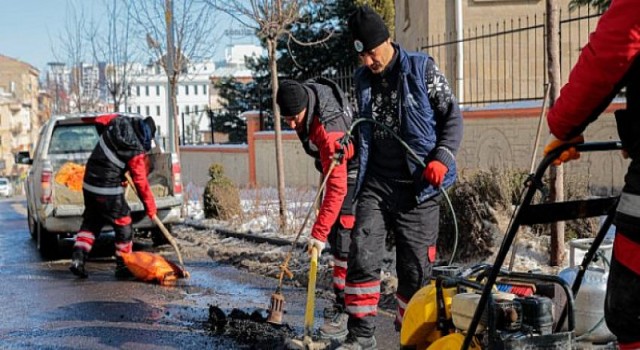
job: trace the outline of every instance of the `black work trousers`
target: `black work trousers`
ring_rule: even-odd
[[[128,243],[132,241],[132,229],[130,215],[130,208],[123,194],[115,195],[102,195],[85,190],[83,191],[85,207],[81,230],[92,232],[97,240],[104,226],[111,225],[114,229],[116,245],[124,243]]]
[[[396,270],[398,278],[398,295],[407,300],[429,280],[433,263],[435,259],[435,247],[438,235],[439,223],[439,196],[417,204],[415,184],[408,182],[400,182],[370,176],[365,180],[361,193],[357,196],[356,219],[349,254],[345,296],[349,318],[348,327],[351,334],[362,337],[373,336],[375,329],[374,318],[377,313],[377,306],[380,295],[380,275],[383,262],[387,234],[394,234],[396,249]]]

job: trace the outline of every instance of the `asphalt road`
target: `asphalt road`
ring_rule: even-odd
[[[0,200],[0,313],[0,349],[251,349],[260,347],[246,340],[212,333],[207,323],[210,305],[218,306],[227,313],[236,308],[247,312],[266,309],[275,285],[274,280],[251,274],[227,265],[218,264],[210,260],[184,261],[191,277],[175,286],[169,287],[135,281],[117,281],[113,274],[114,262],[110,249],[97,250],[87,267],[91,277],[85,280],[78,279],[68,271],[69,253],[56,260],[46,260],[41,257],[28,233],[24,197]],[[284,288],[287,302],[285,320],[295,334],[301,334],[306,296],[303,288]],[[379,349],[397,349],[398,335],[392,329],[392,317],[381,314],[377,334]],[[316,302],[316,325],[320,326],[322,309],[329,302],[319,298]],[[111,247],[108,240],[103,247]]]

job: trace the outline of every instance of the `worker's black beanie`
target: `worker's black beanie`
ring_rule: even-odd
[[[281,80],[277,93],[276,101],[279,106],[281,115],[284,116],[294,116],[301,112],[308,104],[308,95],[302,84],[293,80]]]
[[[148,117],[144,119],[144,121],[147,125],[148,126],[151,133],[151,138],[155,138],[156,129],[156,125],[154,119],[150,116],[148,116]]]
[[[390,37],[388,29],[381,17],[370,7],[366,5],[360,7],[351,14],[348,20],[348,27],[352,37],[355,50],[359,53],[369,51],[373,49],[381,44]]]

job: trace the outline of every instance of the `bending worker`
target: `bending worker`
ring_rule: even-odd
[[[353,146],[343,148],[339,142],[352,124],[352,111],[344,94],[335,82],[328,79],[319,78],[302,84],[292,80],[284,80],[280,82],[276,99],[283,119],[298,135],[306,152],[316,160],[316,165],[324,177],[328,176],[324,196],[308,242],[309,247],[315,246],[321,253],[328,238],[334,259],[333,276],[333,286],[336,299],[333,306],[324,310],[325,321],[319,330],[319,336],[324,339],[345,338],[347,333],[347,316],[344,303],[344,291],[351,232],[354,222],[352,197],[357,169],[357,162],[353,160]],[[341,159],[329,173],[336,152],[340,152]]]
[[[82,278],[88,277],[85,267],[85,261],[96,239],[105,225],[111,225],[115,233],[116,277],[123,278],[132,276],[121,257],[122,253],[132,252],[132,227],[129,207],[125,199],[123,184],[127,183],[125,175],[128,170],[147,214],[152,219],[156,214],[156,204],[147,179],[149,161],[146,154],[151,148],[156,129],[155,123],[150,116],[145,119],[115,114],[96,117],[96,122],[104,126],[104,130],[87,163],[83,183],[84,209],[82,225],[76,236],[70,269],[72,273]]]
[[[547,119],[550,130],[555,138],[545,148],[545,154],[562,144],[583,142],[582,133],[605,109],[622,88],[626,87],[627,108],[615,112],[617,126],[623,149],[623,156],[631,159],[614,221],[617,229],[608,281],[605,305],[605,318],[608,327],[617,338],[620,349],[640,349],[640,271],[640,181],[640,3],[635,0],[612,0],[609,8],[601,17],[595,30],[591,35],[588,44],[583,48],[576,64],[571,71],[568,82],[561,90],[561,94],[548,113]],[[580,157],[575,148],[569,148],[556,160],[556,164]]]

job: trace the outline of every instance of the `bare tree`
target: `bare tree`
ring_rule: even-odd
[[[276,52],[278,41],[283,37],[302,45],[316,45],[328,39],[332,33],[327,33],[327,37],[317,42],[307,43],[296,40],[289,30],[302,16],[303,9],[307,6],[313,6],[322,2],[319,0],[203,0],[213,7],[225,12],[245,26],[254,30],[259,38],[265,42],[267,46],[272,89],[272,109],[274,113],[275,144],[276,156],[280,225],[282,230],[286,230],[287,225],[286,218],[286,210],[284,168],[282,148],[281,119],[280,113],[276,103],[276,96],[279,84]]]
[[[129,12],[129,3],[117,0],[103,0],[106,25],[92,21],[90,25],[89,41],[91,45],[92,53],[95,62],[102,62],[106,63],[105,70],[105,86],[112,104],[113,111],[118,111],[121,104],[126,108],[127,89],[130,81],[130,74],[134,60],[132,53],[133,51],[130,42],[131,26]]]
[[[177,88],[181,76],[187,72],[189,62],[194,62],[210,58],[212,54],[219,36],[215,31],[215,11],[210,7],[203,4],[198,0],[184,0],[176,2],[175,7],[172,0],[132,0],[131,5],[131,15],[137,25],[137,37],[146,39],[147,49],[160,64],[168,77],[169,113],[168,117],[169,127],[170,150],[177,152],[178,129]]]
[[[550,105],[552,106],[560,93],[561,82],[560,69],[560,53],[559,32],[560,22],[558,0],[546,0],[547,24],[547,31],[546,36],[547,44],[548,74],[550,85]],[[550,264],[553,266],[561,266],[564,256],[564,239],[565,227],[564,222],[551,223]],[[561,202],[564,198],[564,170],[562,165],[556,166],[552,166],[550,170],[550,191],[549,196],[551,202]]]
[[[71,68],[71,78],[69,90],[70,110],[77,112],[95,111],[98,107],[99,101],[98,78],[87,74],[88,72],[92,72],[96,67],[93,62],[87,61],[88,56],[88,48],[87,48],[89,28],[83,7],[77,8],[73,2],[69,2],[64,30],[59,35],[59,40],[61,44],[59,51],[53,50],[54,57],[59,61],[64,62]]]

